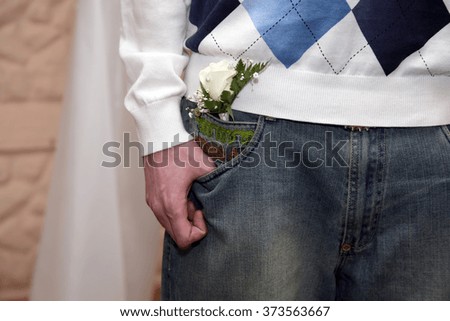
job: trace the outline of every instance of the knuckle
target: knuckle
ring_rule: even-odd
[[[153,199],[148,193],[146,196],[146,203],[148,207],[152,208],[154,203]]]
[[[179,248],[186,248],[190,246],[190,243],[188,238],[183,235],[181,234],[183,233],[177,233],[177,231],[174,231],[175,236],[174,239]]]
[[[162,207],[161,207],[160,203],[153,199],[148,199],[147,197],[146,201],[148,206],[156,216],[162,216],[163,211],[164,212]]]
[[[158,203],[154,196],[149,194],[147,194],[146,197],[146,202],[149,207],[153,209]]]
[[[149,199],[148,199],[146,199],[146,203],[149,208],[153,209],[152,206],[153,208],[152,203]]]

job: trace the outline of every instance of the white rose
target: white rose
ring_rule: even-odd
[[[232,79],[237,73],[235,69],[231,67],[229,62],[225,60],[215,63],[210,63],[208,67],[200,71],[199,75],[200,81],[204,88],[209,94],[213,100],[220,101],[220,97],[223,91],[229,91],[231,85]]]

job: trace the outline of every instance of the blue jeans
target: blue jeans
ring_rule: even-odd
[[[235,122],[216,121],[223,128],[252,130],[253,136],[233,158],[219,163],[213,172],[196,180],[192,186],[190,197],[203,209],[208,228],[207,236],[187,250],[180,250],[166,232],[164,244],[162,284],[162,299],[167,300],[450,300],[450,126],[415,128],[348,128],[341,126],[313,124],[272,118],[235,111]]]

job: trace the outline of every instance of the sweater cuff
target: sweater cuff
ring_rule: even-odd
[[[193,139],[193,138],[186,130],[183,124],[180,111],[180,97],[174,97],[155,102],[145,107],[140,107],[130,111],[134,118],[136,123],[139,140],[143,147],[144,156],[181,144]]]

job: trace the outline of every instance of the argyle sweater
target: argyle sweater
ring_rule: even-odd
[[[257,83],[242,90],[233,104],[233,109],[275,117],[315,123],[377,127],[406,127],[442,125],[450,123],[450,0],[217,0],[121,0],[122,22],[120,53],[125,65],[129,83],[129,90],[124,104],[135,118],[140,139],[148,154],[191,139],[182,124],[179,107],[181,97],[195,92],[199,86],[198,72],[210,63],[226,59],[232,61],[248,58],[254,61],[270,61],[270,65],[260,76]]]

